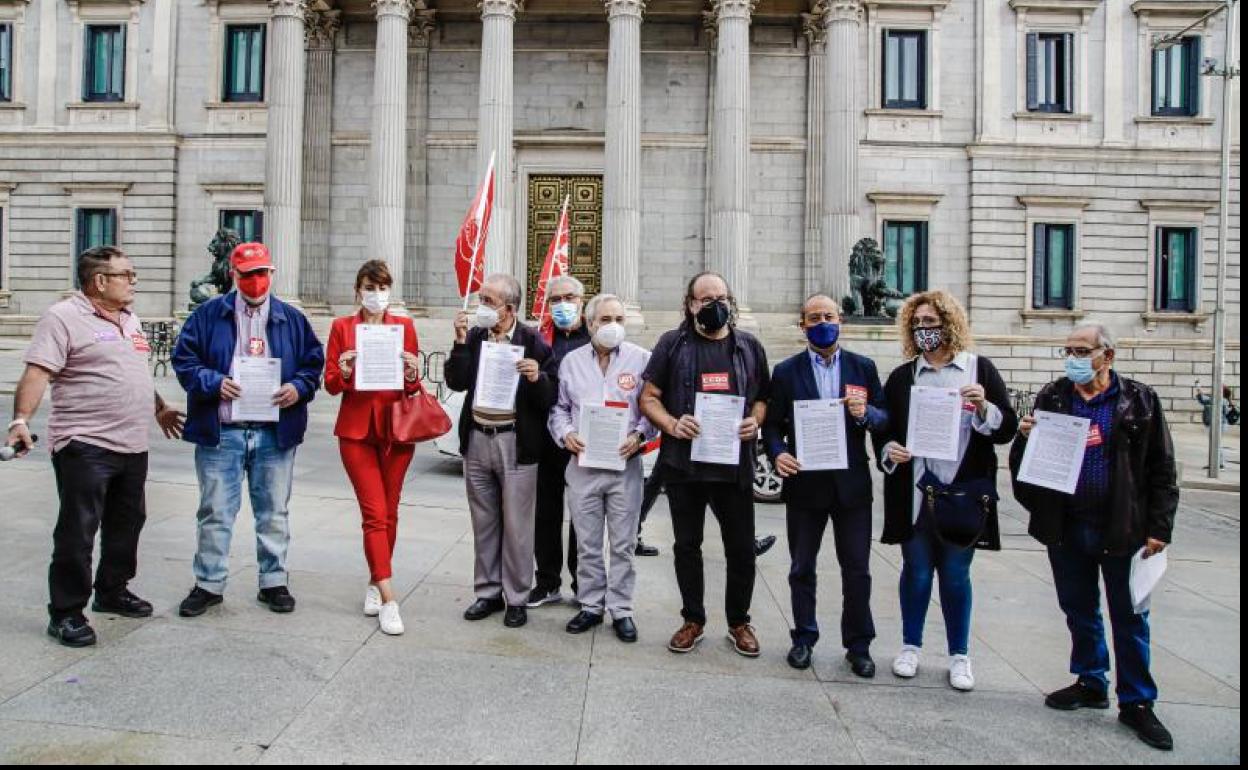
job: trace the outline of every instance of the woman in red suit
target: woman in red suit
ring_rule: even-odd
[[[419,387],[418,340],[413,322],[408,317],[392,315],[387,311],[393,279],[384,260],[370,260],[361,267],[354,284],[361,311],[333,320],[326,357],[325,388],[332,395],[344,395],[334,431],[339,440],[341,457],[359,502],[363,521],[363,545],[371,576],[364,604],[365,615],[378,617],[381,632],[392,635],[402,634],[404,629],[391,583],[392,573],[391,561],[397,534],[398,510],[403,482],[414,453],[415,445],[394,443],[390,438],[389,412],[392,404]],[[356,331],[360,324],[391,324],[404,326],[404,390],[360,391],[355,389]]]

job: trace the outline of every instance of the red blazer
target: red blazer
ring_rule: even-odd
[[[326,391],[333,396],[342,393],[343,397],[333,435],[342,438],[361,440],[368,437],[370,422],[375,428],[374,436],[385,439],[389,434],[388,408],[403,395],[398,391],[356,391],[352,379],[344,378],[338,362],[343,352],[355,350],[355,331],[357,326],[364,323],[362,310],[354,315],[337,318],[332,322],[327,351],[324,383]],[[405,327],[404,342],[405,352],[418,354],[418,342],[415,328],[411,318],[392,315],[387,312],[383,317],[383,324],[398,324]],[[419,381],[405,383],[405,393],[417,392],[420,386]]]

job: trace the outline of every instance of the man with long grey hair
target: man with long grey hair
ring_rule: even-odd
[[[577,458],[566,469],[568,505],[578,537],[577,592],[581,610],[567,625],[568,633],[583,633],[604,622],[604,615],[610,613],[618,639],[630,643],[638,640],[631,601],[636,580],[633,562],[641,507],[643,479],[641,454],[648,440],[657,435],[641,412],[638,402],[642,377],[651,356],[648,350],[625,341],[625,306],[615,295],[601,294],[589,302],[585,317],[593,342],[572,352],[563,360],[559,372],[559,398],[548,420],[549,433],[559,446]],[[589,452],[592,437],[584,430],[583,410],[592,406],[614,407],[624,412],[625,436],[616,453],[602,459]],[[604,529],[610,546],[610,570],[608,574],[604,557]]]
[[[1172,736],[1153,713],[1158,690],[1150,672],[1150,617],[1146,606],[1137,612],[1130,585],[1133,560],[1152,558],[1166,549],[1172,537],[1179,496],[1174,449],[1159,396],[1147,385],[1119,375],[1114,369],[1117,356],[1114,336],[1106,324],[1090,321],[1075,326],[1061,351],[1066,375],[1041,389],[1034,409],[1085,418],[1091,423],[1080,475],[1074,495],[1019,481],[1019,473],[1029,437],[1037,424],[1034,415],[1023,419],[1011,453],[1015,497],[1031,514],[1029,533],[1047,547],[1057,595],[1073,640],[1069,671],[1077,677],[1075,684],[1047,695],[1046,706],[1059,710],[1108,709],[1110,659],[1100,608],[1102,578],[1113,632],[1119,719],[1146,744],[1165,751],[1173,748]]]

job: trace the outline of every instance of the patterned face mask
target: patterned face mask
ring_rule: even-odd
[[[944,342],[944,332],[943,328],[938,327],[936,328],[915,328],[912,332],[914,342],[919,351],[925,353],[930,353],[939,349]]]

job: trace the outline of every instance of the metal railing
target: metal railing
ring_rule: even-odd
[[[151,363],[153,375],[168,376],[170,368],[170,361],[177,336],[178,328],[173,322],[143,322],[141,326],[150,348],[148,358]]]
[[[1034,405],[1036,393],[1029,390],[1021,390],[1009,387],[1008,392],[1012,408],[1020,418],[1031,414],[1034,410]]]

